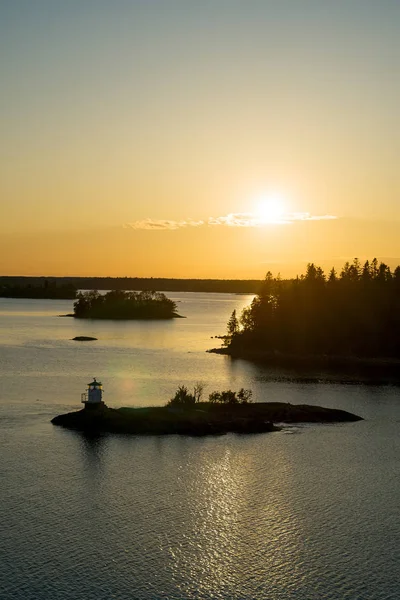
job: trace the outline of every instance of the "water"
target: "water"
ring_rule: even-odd
[[[0,507],[0,599],[5,600],[207,599],[395,599],[400,598],[400,570],[399,457],[400,389],[395,387],[278,381],[285,373],[204,352],[220,342],[210,337],[224,332],[226,321],[234,307],[239,311],[252,297],[188,293],[170,296],[178,301],[179,312],[189,318],[163,322],[90,322],[56,317],[71,310],[71,301],[0,300]],[[94,440],[50,425],[51,416],[79,407],[80,393],[93,375],[103,380],[109,406],[164,404],[179,384],[204,383],[206,394],[215,389],[247,387],[253,390],[255,400],[302,402],[346,409],[366,417],[364,422],[340,425],[288,427],[276,434],[201,438],[105,436]],[[69,341],[78,334],[99,337],[98,342],[84,343]]]

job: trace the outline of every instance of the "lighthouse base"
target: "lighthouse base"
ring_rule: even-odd
[[[102,400],[101,402],[83,402],[85,411],[86,410],[95,411],[101,410],[107,406],[105,404]]]

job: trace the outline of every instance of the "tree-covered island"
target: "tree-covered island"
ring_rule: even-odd
[[[377,365],[390,367],[393,375],[400,372],[400,266],[392,272],[387,265],[374,259],[361,265],[357,258],[351,264],[347,262],[339,274],[333,268],[327,277],[322,269],[312,263],[308,264],[306,273],[294,279],[284,280],[267,273],[260,292],[238,318],[235,311],[229,319],[223,348],[214,351],[238,357],[253,359],[283,365],[326,364],[342,366],[352,364]]]
[[[165,294],[158,292],[145,291],[139,292],[128,292],[120,290],[114,290],[102,295],[96,290],[77,293],[77,298],[74,304],[74,317],[79,318],[104,319],[120,319],[124,320],[133,319],[167,319],[178,318],[176,303],[170,299]]]

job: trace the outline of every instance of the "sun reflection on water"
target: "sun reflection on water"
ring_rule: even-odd
[[[181,586],[182,597],[194,597],[196,590],[191,588],[194,581],[200,597],[228,598],[232,590],[244,590],[256,587],[272,589],[282,584],[287,572],[292,571],[296,563],[301,545],[301,529],[293,512],[290,501],[291,467],[284,454],[275,455],[272,462],[264,453],[246,450],[246,442],[236,444],[233,452],[229,443],[230,435],[221,440],[217,461],[214,448],[213,459],[203,453],[199,464],[192,463],[183,470],[193,470],[193,475],[182,499],[182,512],[186,504],[189,508],[188,517],[190,530],[178,544],[170,544],[168,550],[171,556],[176,584]],[[283,574],[280,582],[270,579],[271,572]],[[191,573],[190,580],[180,581],[180,572]],[[270,469],[265,463],[270,460]]]

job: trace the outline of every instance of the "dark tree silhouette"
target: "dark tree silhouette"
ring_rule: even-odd
[[[227,347],[233,351],[238,349],[267,352],[277,352],[303,356],[307,355],[400,358],[400,266],[392,272],[384,262],[379,264],[376,258],[362,266],[357,258],[351,263],[346,262],[338,276],[333,268],[327,278],[321,268],[312,263],[308,264],[305,274],[290,280],[283,280],[268,273],[257,295],[250,306],[244,309],[240,319],[241,329],[232,333]],[[232,324],[232,315],[228,323],[228,332]]]
[[[42,299],[76,299],[77,288],[72,283],[62,284],[64,283],[59,284],[55,281],[49,281],[48,279],[44,279],[41,283],[33,285],[30,283],[23,282],[19,284],[15,284],[8,282],[0,286],[0,297],[17,298]]]
[[[236,314],[236,310],[233,310],[233,311],[229,320],[227,324],[227,332],[228,336],[232,336],[238,332],[239,330],[239,323]]]
[[[162,293],[146,291],[138,292],[125,292],[121,290],[113,290],[102,296],[97,290],[92,290],[83,293],[79,293],[74,304],[74,316],[78,318],[111,319],[167,319],[179,316],[176,312],[176,304]]]
[[[166,292],[179,292],[183,291],[198,292],[239,293],[253,294],[258,293],[262,280],[240,280],[218,279],[187,279],[120,277],[47,277],[0,276],[0,288],[17,286],[22,287],[42,287],[47,279],[49,287],[54,284],[58,286],[70,284],[77,290],[116,290],[131,291],[156,290]]]

